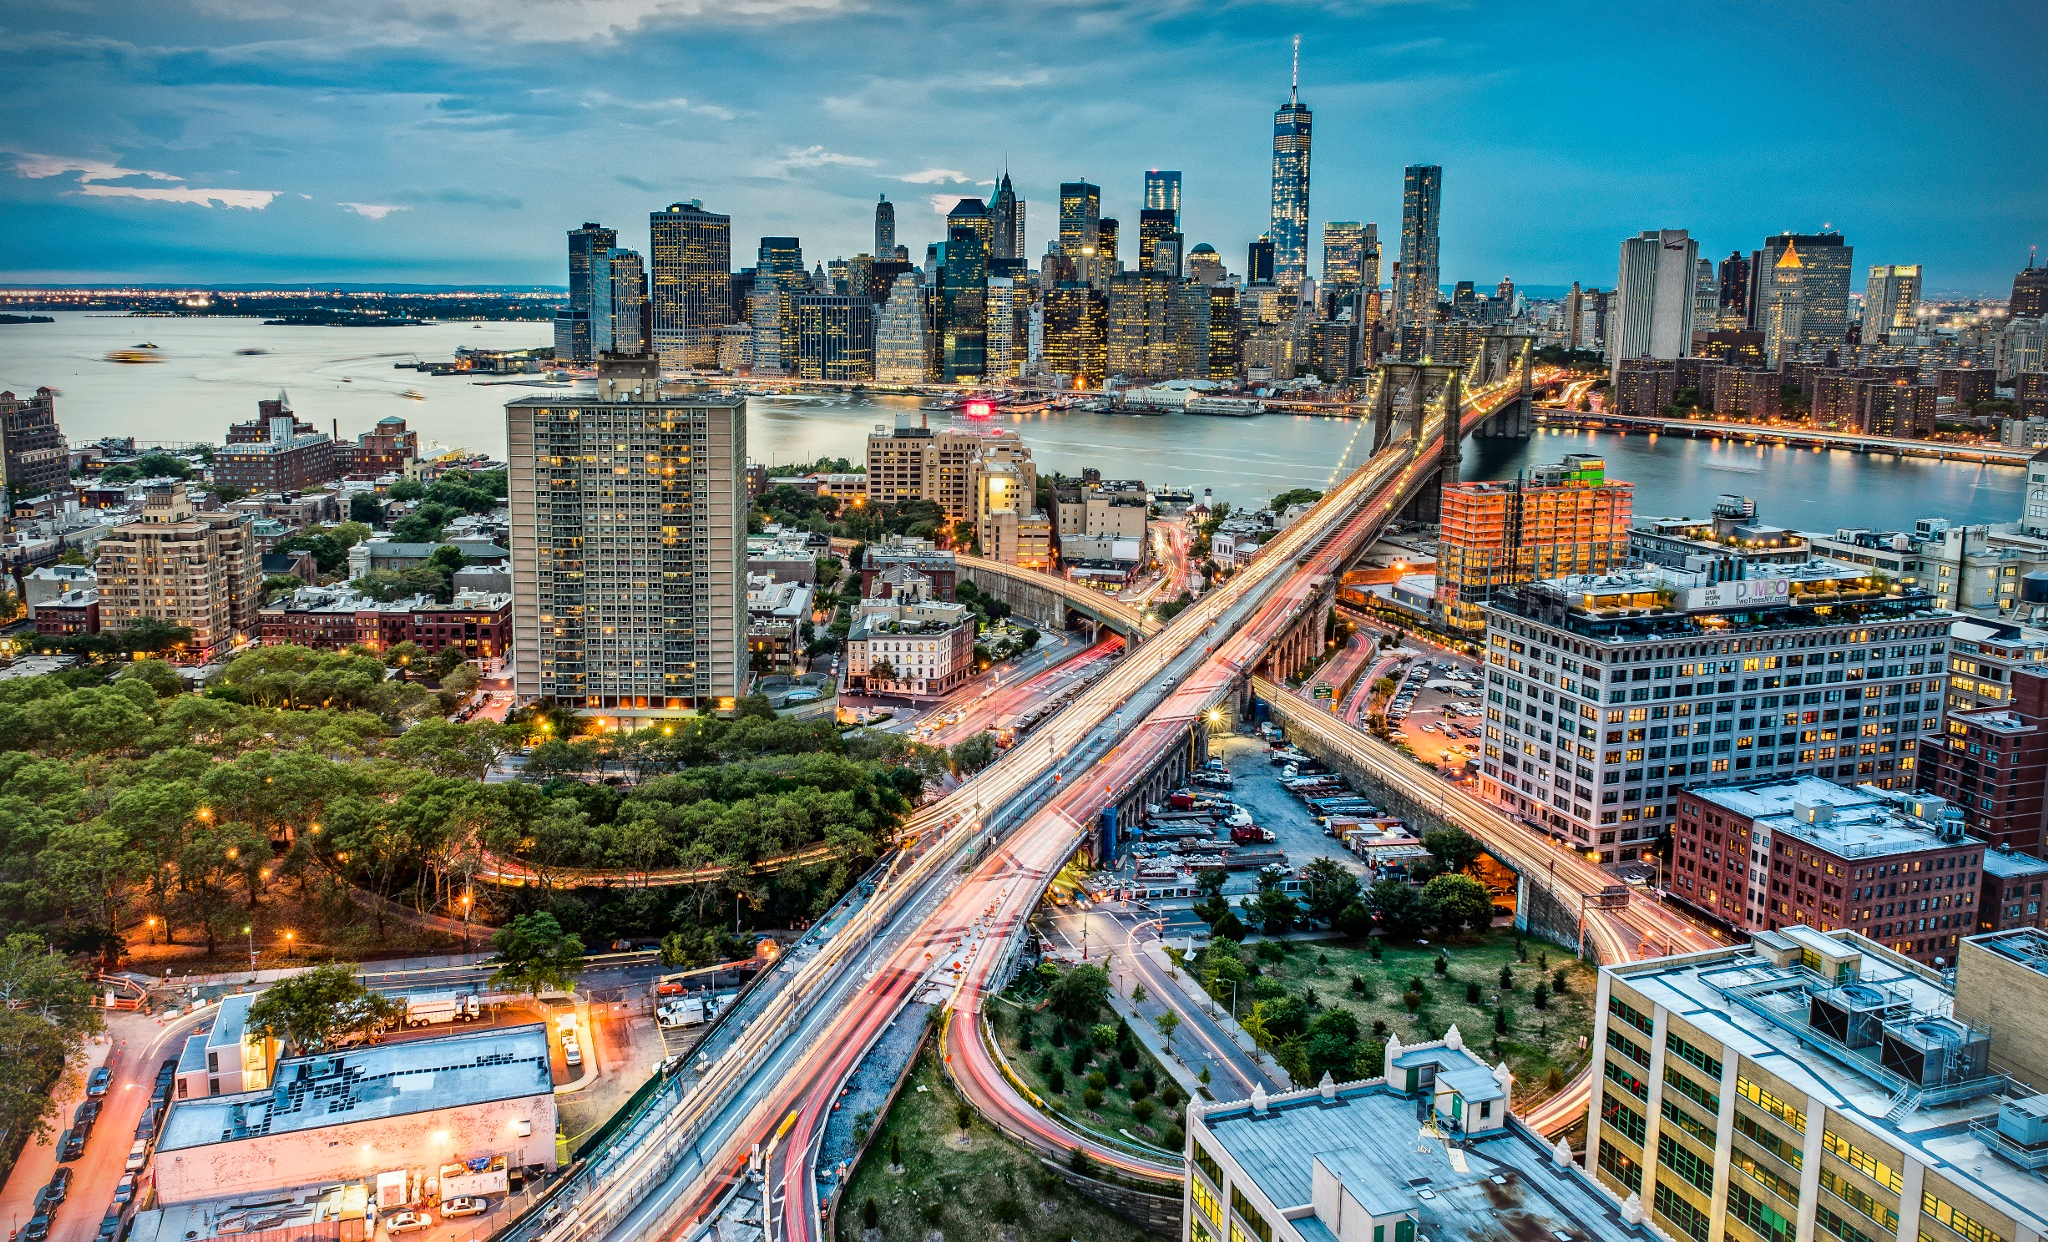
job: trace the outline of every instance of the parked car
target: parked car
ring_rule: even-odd
[[[50,1193],[49,1204],[53,1206],[65,1200],[73,1175],[73,1170],[67,1167],[59,1167],[54,1173],[46,1188]]]
[[[79,1103],[74,1111],[74,1125],[85,1126],[88,1131],[101,1112],[102,1102],[97,1099],[87,1099]]]
[[[433,1222],[430,1214],[422,1211],[399,1211],[386,1218],[385,1227],[387,1234],[394,1235],[423,1230],[431,1227]]]
[[[94,1069],[89,1077],[86,1094],[90,1097],[97,1097],[105,1095],[110,1088],[111,1078],[111,1070],[105,1066],[101,1066]]]
[[[120,1235],[122,1227],[122,1218],[117,1208],[105,1216],[99,1224],[96,1242],[115,1242]]]
[[[135,1174],[125,1174],[117,1185],[113,1195],[113,1203],[117,1205],[124,1205],[132,1201],[135,1197],[137,1185]]]
[[[442,1201],[441,1212],[444,1219],[449,1219],[483,1214],[489,1210],[489,1203],[486,1198],[478,1196],[456,1198]]]
[[[48,1238],[51,1225],[51,1217],[47,1211],[35,1213],[22,1229],[19,1238],[19,1242],[44,1242]]]
[[[140,1171],[145,1166],[147,1145],[146,1141],[137,1139],[132,1145],[124,1166],[124,1170],[131,1173]]]
[[[86,1134],[76,1126],[64,1132],[58,1144],[58,1161],[63,1162],[75,1161],[84,1153]]]

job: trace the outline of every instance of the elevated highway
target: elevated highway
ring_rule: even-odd
[[[1011,606],[1016,613],[1057,629],[1070,629],[1068,622],[1077,617],[1123,636],[1133,644],[1162,627],[1156,619],[1148,619],[1143,610],[1096,589],[1056,575],[967,554],[955,554],[959,573],[974,583],[977,588]]]
[[[775,990],[748,1012],[744,1027],[673,1108],[634,1127],[621,1143],[595,1153],[542,1203],[498,1235],[507,1242],[565,1242],[687,1233],[730,1177],[751,1162],[766,1175],[771,1237],[810,1238],[821,1224],[810,1158],[840,1084],[922,981],[955,988],[949,1039],[956,1077],[982,1085],[984,1110],[1017,1130],[1038,1131],[1049,1122],[1004,1080],[977,1035],[980,998],[1000,984],[1014,945],[1050,876],[1091,829],[1096,808],[1146,772],[1208,709],[1228,695],[1273,639],[1315,608],[1330,580],[1443,464],[1446,421],[1466,431],[1528,396],[1525,372],[1413,403],[1376,453],[1228,582],[1205,594],[1025,742],[963,789],[919,811],[907,827],[920,841],[880,882],[875,894],[819,940],[784,958]],[[1138,1178],[1177,1177],[1177,1161],[1125,1152],[1053,1124],[1043,1138],[1063,1151],[1079,1145],[1105,1164]],[[1086,602],[1099,610],[1117,603],[1089,590]]]

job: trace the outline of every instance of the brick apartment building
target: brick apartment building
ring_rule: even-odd
[[[260,610],[261,641],[267,645],[289,644],[325,650],[362,646],[381,651],[403,642],[415,642],[430,656],[455,647],[471,660],[503,659],[509,647],[511,628],[511,596],[460,593],[451,604],[439,604],[424,596],[382,603],[346,587],[318,587],[301,590],[289,599]]]
[[[1968,829],[1988,842],[2030,855],[2043,856],[2048,839],[2044,834],[2044,782],[2048,782],[2048,678],[2048,673],[2017,667],[2009,669],[2006,706],[1949,711],[1942,734],[1922,739],[1919,750],[1918,785],[1961,809]]]
[[[224,447],[216,453],[213,469],[216,483],[238,489],[247,495],[315,489],[340,475],[340,450],[332,438],[294,416],[282,391],[276,399],[259,402],[259,417],[251,421],[230,425]]]

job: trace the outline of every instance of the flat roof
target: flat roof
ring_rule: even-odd
[[[1909,816],[1895,803],[1820,778],[1805,776],[1735,785],[1696,787],[1686,793],[1746,817],[1775,836],[1793,837],[1844,858],[1887,856],[1944,847],[1983,846],[1976,838],[1945,842],[1932,827]],[[1796,805],[1829,807],[1828,819],[1810,821],[1796,815]]]
[[[1415,1210],[1423,1236],[1490,1241],[1558,1233],[1577,1238],[1652,1237],[1645,1227],[1628,1225],[1619,1215],[1619,1204],[1576,1168],[1562,1168],[1553,1161],[1551,1147],[1515,1121],[1505,1130],[1461,1142],[1464,1171],[1454,1167],[1446,1143],[1423,1130],[1417,1120],[1417,1098],[1395,1090],[1382,1079],[1340,1087],[1333,1103],[1312,1092],[1276,1099],[1259,1115],[1245,1102],[1209,1107],[1202,1119],[1211,1136],[1275,1206],[1286,1212],[1311,1205],[1315,1162],[1320,1160],[1364,1206],[1380,1216]],[[1288,1222],[1306,1238],[1333,1241],[1335,1236],[1313,1213]]]
[[[1895,1090],[1880,1078],[1845,1065],[1799,1037],[1796,1020],[1790,1027],[1768,1022],[1730,999],[1728,991],[1784,973],[1748,946],[1602,968],[1615,978],[1797,1091],[1809,1092],[1832,1113],[1845,1115],[1871,1134],[1879,1135],[1975,1191],[2036,1232],[2048,1232],[2048,1180],[2008,1163],[1986,1146],[1972,1126],[1996,1117],[2002,1098],[1995,1094],[1911,1108],[1892,1120]],[[1894,992],[1918,1014],[1947,1014],[1954,995],[1935,972],[1850,931],[1813,932],[1861,955],[1857,983]]]
[[[281,1059],[271,1089],[176,1101],[167,1116],[157,1148],[163,1152],[337,1125],[553,1092],[545,1025],[532,1024],[428,1039],[358,1048],[327,1056],[303,1056]]]
[[[2000,932],[1983,934],[1967,938],[1969,943],[2008,959],[2044,975],[2048,975],[2048,930],[2037,928],[2018,928]]]

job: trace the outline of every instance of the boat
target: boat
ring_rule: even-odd
[[[104,355],[106,361],[123,364],[136,364],[159,363],[165,359],[156,351],[154,346],[141,346],[136,348],[110,350]]]
[[[1264,413],[1266,408],[1263,402],[1257,399],[1219,396],[1194,396],[1189,398],[1185,408],[1185,413],[1233,417],[1248,417]]]
[[[264,355],[268,353],[266,349],[258,347],[245,347],[234,351],[237,355],[244,356],[255,356]]]
[[[424,394],[419,390],[415,388],[409,388],[402,391],[399,395],[407,399],[417,401],[423,401],[426,399]]]

